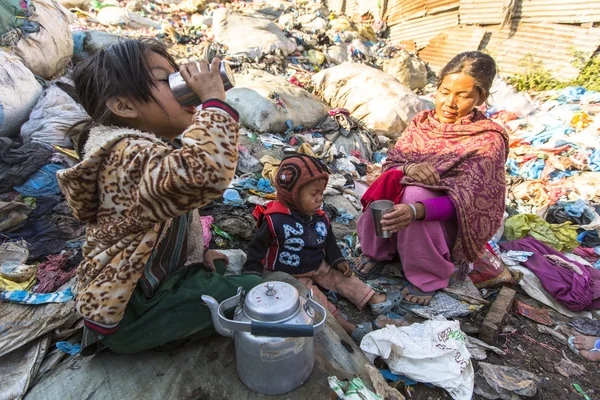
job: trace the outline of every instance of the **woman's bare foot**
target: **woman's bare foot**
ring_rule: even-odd
[[[368,275],[371,271],[376,265],[377,261],[364,258],[362,256],[357,259],[355,263],[355,267],[356,271],[363,275]],[[366,263],[365,260],[369,260]]]
[[[409,302],[424,306],[428,306],[436,292],[425,292],[410,283],[409,286],[405,288],[403,292],[404,298],[407,302]]]
[[[573,344],[576,349],[579,350],[579,355],[585,359],[595,362],[600,362],[600,351],[589,351],[595,348],[596,341],[600,339],[599,337],[596,337],[580,335],[575,337],[573,341]]]

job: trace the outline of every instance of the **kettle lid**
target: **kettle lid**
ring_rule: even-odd
[[[270,322],[283,320],[293,315],[298,309],[300,302],[298,290],[293,286],[283,282],[273,281],[271,282],[266,282],[251,289],[245,298],[245,309],[247,316],[254,320]]]

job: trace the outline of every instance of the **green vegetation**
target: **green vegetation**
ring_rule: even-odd
[[[516,74],[509,79],[509,83],[515,87],[519,91],[525,91],[529,90],[542,91],[566,87],[566,84],[555,79],[547,69],[543,65],[542,61],[534,58],[532,54],[527,54],[519,63],[519,67],[523,68],[523,72]]]
[[[600,91],[600,56],[596,56],[586,61],[585,55],[581,52],[573,52],[573,59],[572,63],[580,72],[579,76],[574,80],[566,82],[560,81],[552,76],[551,72],[544,68],[543,61],[536,59],[530,54],[526,55],[518,65],[524,69],[522,73],[516,74],[509,79],[509,83],[513,85],[519,91],[527,90],[542,91],[554,89],[560,89],[569,86],[582,86],[589,90]]]
[[[600,56],[596,56],[587,61],[585,55],[581,52],[575,52],[574,55],[573,65],[581,71],[578,77],[570,83],[570,85],[577,86],[582,86],[589,90],[600,91]]]

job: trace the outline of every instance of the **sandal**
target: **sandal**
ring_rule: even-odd
[[[386,260],[380,261],[368,258],[361,254],[360,259],[361,265],[365,265],[369,263],[374,263],[374,265],[369,272],[365,273],[360,272],[356,267],[356,263],[352,264],[352,268],[355,274],[361,278],[367,280],[375,279],[379,274],[385,265],[386,265],[390,262]]]
[[[408,289],[408,294],[421,297],[429,297],[433,298],[433,297],[437,292],[438,291],[425,292],[417,288],[411,283],[410,283],[404,288]],[[418,303],[410,301],[407,300],[408,303],[420,305]]]
[[[575,347],[574,342],[575,336],[572,336],[568,338],[568,346],[574,354],[582,358],[584,358],[584,357],[580,355],[580,350],[579,350]],[[590,352],[600,352],[600,338],[595,341],[595,343],[594,348],[587,350]]]
[[[357,325],[355,330],[351,333],[351,338],[357,342],[358,342],[359,344],[366,335],[374,330],[373,326],[371,322],[365,322]]]
[[[371,312],[375,317],[386,314],[401,303],[404,297],[403,292],[404,287],[399,290],[391,291],[386,293],[387,298],[385,302],[370,305]]]

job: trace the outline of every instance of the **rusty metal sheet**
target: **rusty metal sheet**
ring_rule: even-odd
[[[516,0],[512,23],[545,23],[549,22],[556,23],[577,23],[600,22],[600,0]],[[502,13],[504,0],[460,0],[460,19],[462,24],[478,24],[482,25],[501,24],[503,19]]]
[[[501,24],[503,19],[502,14],[502,6],[505,0],[460,0],[460,20],[461,24],[478,24],[482,25],[497,24]]]
[[[431,69],[436,72],[440,70],[456,55],[465,51],[474,51],[478,50],[486,33],[486,29],[478,26],[466,25],[462,25],[445,29],[436,36],[430,40],[428,45],[418,53],[419,57],[428,63]]]
[[[460,0],[388,0],[387,8],[385,15],[388,20],[388,25],[394,25],[409,20],[416,19],[449,11],[457,10],[460,4]],[[358,0],[362,2],[366,0]]]
[[[496,60],[501,74],[512,74],[523,71],[523,67],[519,65],[527,55],[532,55],[535,59],[542,60],[545,68],[553,73],[556,78],[564,81],[576,78],[579,72],[572,64],[574,51],[582,52],[589,59],[600,46],[600,28],[584,28],[572,25],[554,24],[519,24],[515,32],[506,27],[500,31],[491,26],[486,28],[491,32],[491,36],[485,48]]]
[[[600,0],[519,0],[514,17],[522,23],[541,23],[545,22],[564,23],[577,23],[600,22]]]
[[[385,11],[384,18],[387,22],[388,26],[395,25],[401,22],[402,18],[402,2],[398,0],[388,0],[387,6]]]
[[[326,0],[325,3],[326,6],[329,10],[338,15],[343,14],[344,10],[344,0]]]
[[[383,1],[379,0],[358,0],[357,5],[357,16],[361,16],[369,12],[374,18],[379,19],[382,17],[381,12],[381,6],[383,5]]]
[[[402,41],[411,40],[415,41],[418,49],[425,47],[431,39],[438,35],[444,29],[458,25],[459,21],[459,10],[454,10],[447,12],[416,19],[405,21],[394,25],[390,24],[390,35],[392,43],[396,44]]]
[[[358,0],[345,0],[344,14],[350,18],[351,19],[355,19],[359,16],[357,15],[358,7]]]

